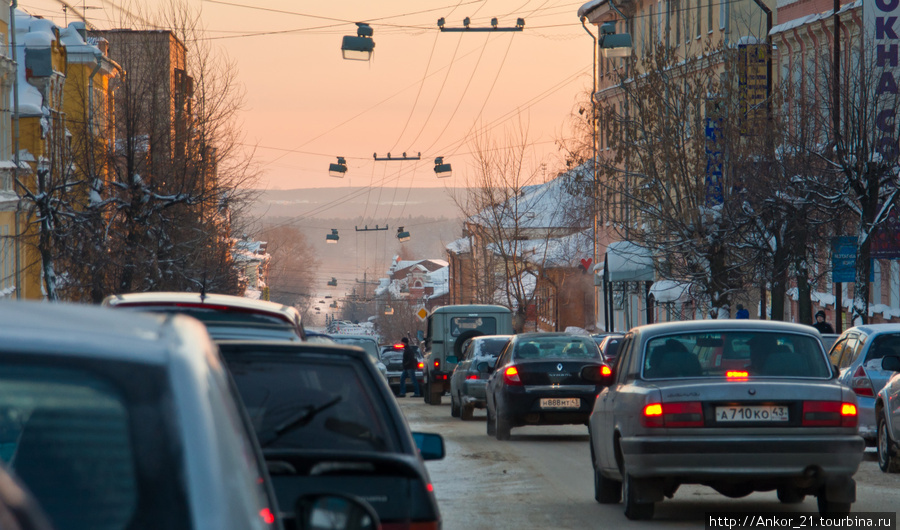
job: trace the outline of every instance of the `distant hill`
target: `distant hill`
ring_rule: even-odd
[[[423,217],[457,219],[461,217],[459,210],[451,197],[453,193],[462,194],[464,189],[456,188],[352,188],[318,188],[260,191],[258,198],[249,213],[256,218],[291,218],[296,217],[349,219],[362,223],[376,224],[387,218]]]

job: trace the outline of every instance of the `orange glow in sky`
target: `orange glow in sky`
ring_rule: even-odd
[[[576,12],[583,3],[560,0],[379,0],[343,0],[336,2],[284,0],[183,0],[199,12],[210,41],[236,63],[239,82],[245,89],[245,109],[241,114],[241,126],[248,149],[256,146],[255,157],[263,172],[259,187],[274,189],[357,186],[463,186],[473,168],[471,139],[475,131],[486,127],[497,138],[526,122],[531,143],[530,163],[535,169],[544,164],[547,178],[563,167],[554,140],[572,134],[565,123],[580,96],[587,93],[591,83],[592,41],[582,27]],[[103,29],[121,26],[110,21],[121,19],[121,8],[151,12],[169,0],[88,0],[69,3],[83,10],[89,22]],[[371,63],[342,60],[340,46],[343,35],[356,35],[355,22],[368,22],[374,30],[375,52]],[[447,27],[462,27],[464,17],[471,17],[471,27],[490,27],[490,19],[497,16],[499,27],[515,27],[517,17],[526,20],[523,32],[465,33],[440,32],[436,22],[444,16]],[[57,0],[20,0],[19,8],[65,25],[62,3]],[[454,166],[452,178],[438,180],[433,171],[435,156]],[[328,177],[328,165],[344,157],[349,168],[343,180]],[[372,155],[385,156],[390,152],[393,157],[422,155],[419,162],[375,162]]]

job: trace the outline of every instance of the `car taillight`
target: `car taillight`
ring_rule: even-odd
[[[858,412],[855,404],[836,401],[806,401],[803,403],[802,426],[811,426],[856,427],[858,423]]]
[[[607,377],[612,375],[612,370],[609,366],[605,365],[604,364],[601,368],[601,376]]]
[[[507,385],[514,386],[522,386],[523,384],[519,376],[517,368],[514,366],[509,366],[504,372],[504,380]]]
[[[405,346],[403,343],[396,343],[392,346],[396,350],[403,350]]]
[[[437,521],[428,521],[424,522],[410,522],[407,530],[439,530],[440,526]],[[383,523],[382,528],[386,528],[389,526]]]
[[[859,366],[851,378],[850,385],[853,390],[857,395],[872,397],[875,395],[873,386],[863,366]]]
[[[441,360],[438,359],[434,360],[434,368],[437,369],[435,370],[440,369],[440,361]]]
[[[743,371],[730,370],[726,372],[726,378],[729,380],[741,380],[749,378],[749,372]]]
[[[667,428],[700,427],[704,426],[702,406],[702,402],[675,402],[671,403],[656,403],[645,405],[641,420],[644,427],[663,427]]]
[[[421,370],[424,369],[424,362],[419,362],[417,365],[417,369]]]
[[[260,510],[259,514],[260,516],[266,524],[272,524],[276,521],[274,515],[270,509],[267,507]]]
[[[480,376],[477,374],[471,374],[466,376],[466,380],[475,380],[480,379]]]

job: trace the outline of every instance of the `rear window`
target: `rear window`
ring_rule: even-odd
[[[228,352],[223,353],[262,446],[277,448],[391,452],[398,444],[386,421],[387,414],[381,409],[379,397],[373,381],[354,363],[337,358],[295,358],[289,362],[280,361],[268,356],[242,352]]]
[[[456,337],[469,331],[477,331],[484,335],[497,334],[496,319],[492,317],[454,317],[450,319],[451,336]]]
[[[70,367],[72,359],[35,363],[32,358],[20,362],[0,361],[0,458],[15,471],[44,509],[56,528],[113,530],[131,528],[135,521],[141,521],[148,528],[190,529],[180,456],[172,433],[174,418],[164,372],[159,368],[110,362],[95,363],[97,371],[86,368],[93,364],[83,361],[79,367]],[[113,381],[130,381],[127,385],[116,386]]]
[[[367,339],[346,337],[341,337],[339,334],[331,337],[336,342],[342,344],[359,347],[366,351],[375,362],[380,360],[376,341]]]
[[[875,337],[872,344],[868,350],[865,360],[866,364],[881,359],[887,355],[896,355],[900,354],[900,334],[883,334]],[[880,361],[877,366],[880,370]]]
[[[675,334],[652,339],[645,346],[642,364],[643,379],[663,379],[685,377],[725,377],[728,372],[745,373],[750,377],[803,377],[826,378],[831,377],[831,371],[818,338],[806,335],[769,332],[746,332],[742,331],[693,334]]]
[[[517,341],[513,357],[517,359],[552,358],[594,358],[599,357],[599,351],[595,342],[590,337],[538,337],[538,338]]]
[[[506,339],[485,339],[480,341],[479,342],[479,346],[478,355],[489,356],[496,356],[500,354],[509,341]]]

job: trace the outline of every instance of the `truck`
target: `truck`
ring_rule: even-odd
[[[419,341],[424,343],[424,375],[425,387],[423,391],[425,402],[435,406],[441,404],[442,395],[450,390],[450,377],[462,352],[462,347],[468,339],[483,335],[513,335],[512,312],[507,307],[496,305],[451,305],[435,308],[427,318],[427,327],[425,332],[419,331]]]

